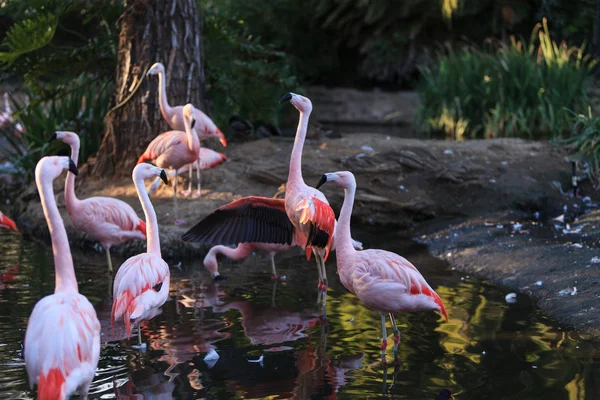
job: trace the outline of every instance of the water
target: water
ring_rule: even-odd
[[[366,245],[399,252],[415,263],[444,300],[450,316],[448,324],[433,312],[397,315],[401,333],[400,364],[393,365],[391,348],[388,352],[389,368],[384,368],[379,361],[380,326],[378,314],[365,308],[337,282],[333,259],[327,263],[331,285],[328,295],[327,320],[321,318],[315,307],[317,274],[314,262],[307,263],[299,250],[276,256],[278,271],[288,279],[278,283],[271,281],[269,259],[260,253],[240,263],[221,261],[219,270],[230,279],[215,286],[199,261],[172,267],[170,299],[163,308],[163,313],[145,324],[142,330],[149,347],[144,353],[132,348],[138,338],[125,339],[122,328],[110,332],[108,289],[104,254],[95,254],[90,258],[74,250],[75,265],[81,291],[96,305],[103,329],[103,347],[97,375],[91,390],[91,398],[149,399],[244,398],[352,399],[359,398],[434,399],[441,389],[449,388],[457,399],[600,399],[600,361],[598,345],[581,339],[579,335],[545,318],[526,297],[519,297],[516,304],[506,304],[504,298],[507,292],[486,282],[451,271],[445,263],[429,257],[425,248],[392,233],[353,232]],[[22,354],[22,343],[28,317],[36,301],[53,291],[53,267],[50,248],[0,230],[0,278],[0,399],[28,399],[34,396],[29,390]],[[212,349],[221,356],[215,364],[203,359]],[[252,362],[263,356],[263,363]]]

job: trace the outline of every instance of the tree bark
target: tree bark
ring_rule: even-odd
[[[202,21],[197,0],[128,0],[123,14],[120,19],[120,32],[116,78],[115,106],[107,114],[105,131],[98,155],[92,169],[95,176],[129,176],[137,160],[152,139],[169,128],[160,113],[158,98],[158,78],[154,76],[146,77],[145,72],[156,62],[161,62],[165,65],[168,99],[171,106],[190,103],[206,112],[204,90],[204,61],[202,35]]]

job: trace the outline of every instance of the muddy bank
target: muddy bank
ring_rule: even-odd
[[[525,225],[537,214],[541,221],[562,215],[564,205],[579,202],[562,193],[570,183],[570,167],[561,151],[549,144],[512,139],[460,142],[422,141],[375,134],[353,134],[341,138],[307,142],[303,159],[304,180],[313,186],[324,172],[346,169],[355,172],[358,184],[353,224],[371,224],[382,229],[401,230],[430,245],[431,251],[468,273],[475,273],[540,299],[540,307],[550,315],[590,333],[595,333],[600,327],[599,312],[593,302],[600,294],[600,263],[592,263],[595,239],[579,247],[565,244],[548,232],[524,234],[525,228],[515,234],[510,231],[511,221]],[[178,237],[197,221],[219,206],[239,197],[250,195],[272,196],[277,193],[282,196],[293,138],[272,138],[228,146],[224,151],[230,159],[227,163],[202,173],[203,195],[201,199],[179,199],[179,217],[189,221],[185,226],[173,226],[171,188],[163,187],[152,196],[159,220],[162,246],[165,257],[175,263],[187,257],[201,257],[206,250],[181,242]],[[143,216],[131,179],[107,180],[88,176],[89,166],[83,166],[81,177],[76,180],[78,197],[113,196],[126,201]],[[48,238],[37,191],[33,185],[16,199],[12,212],[21,230],[37,237]],[[57,200],[66,222],[72,245],[88,248],[93,245],[83,234],[74,230],[65,211],[61,180],[56,182]],[[144,249],[144,242],[132,241],[114,251],[129,257]],[[344,194],[331,185],[324,190],[337,213]],[[576,295],[560,295],[562,289],[577,287]],[[598,203],[596,192],[588,190],[592,203]],[[184,177],[180,177],[180,188],[187,183]],[[595,238],[595,227],[588,238]],[[592,229],[593,221],[583,229]],[[596,218],[594,213],[584,218]],[[600,230],[600,220],[595,226]]]

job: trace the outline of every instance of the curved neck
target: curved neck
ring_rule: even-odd
[[[302,175],[301,165],[302,153],[303,148],[306,135],[308,122],[310,113],[300,112],[300,117],[293,148],[291,155],[289,171],[288,182],[304,183]]]
[[[352,242],[350,226],[356,188],[356,184],[352,184],[348,188],[344,188],[344,192],[345,194],[343,203],[336,228],[336,241],[337,251],[346,254],[349,252],[355,252]]]
[[[198,136],[195,131],[191,129],[190,123],[188,118],[184,117],[184,121],[185,129],[187,135],[188,141],[188,146],[191,152],[199,153],[200,146],[200,142]]]
[[[145,216],[146,224],[147,248],[147,253],[155,253],[161,256],[159,234],[156,214],[148,195],[143,179],[136,179],[134,182]]]
[[[253,250],[253,248],[244,243],[240,243],[237,247],[233,249],[225,246],[214,246],[211,250],[218,248],[215,253],[219,254],[219,253],[225,256],[230,259],[235,261],[243,259],[247,257]]]
[[[165,72],[158,72],[159,86],[159,106],[164,119],[168,121],[170,120],[169,114],[171,114],[171,108],[168,103],[166,91]]]
[[[55,201],[52,180],[41,179],[37,181],[38,190],[41,195],[41,200],[44,213],[50,231],[55,268],[55,293],[59,292],[78,291],[78,286],[74,270],[72,258],[65,226]]]
[[[71,172],[67,172],[66,182],[65,183],[64,193],[66,208],[70,214],[79,201],[76,196],[74,186],[75,175]],[[79,140],[74,143],[75,144],[71,144],[71,158],[76,166],[78,163],[78,157],[80,146]]]

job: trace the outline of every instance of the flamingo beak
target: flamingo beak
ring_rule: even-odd
[[[160,177],[163,182],[167,185],[169,185],[169,183],[165,170],[161,170]]]
[[[13,230],[18,233],[18,228],[17,230],[16,224],[13,220],[5,216],[2,216],[0,219],[0,226],[3,226],[9,229]]]
[[[315,187],[317,189],[323,185],[323,184],[327,182],[327,176],[325,173],[320,179]]]
[[[50,137],[48,140],[48,143],[52,142],[53,140],[57,139],[57,134],[55,131]]]
[[[193,117],[191,120],[191,128],[194,129],[194,128],[196,121]]]
[[[71,158],[69,156],[69,166],[68,170],[76,176],[78,175],[78,170],[75,164]]]
[[[293,98],[292,93],[289,92],[284,95],[284,96],[280,98],[279,103],[282,103],[286,101],[289,101]]]

